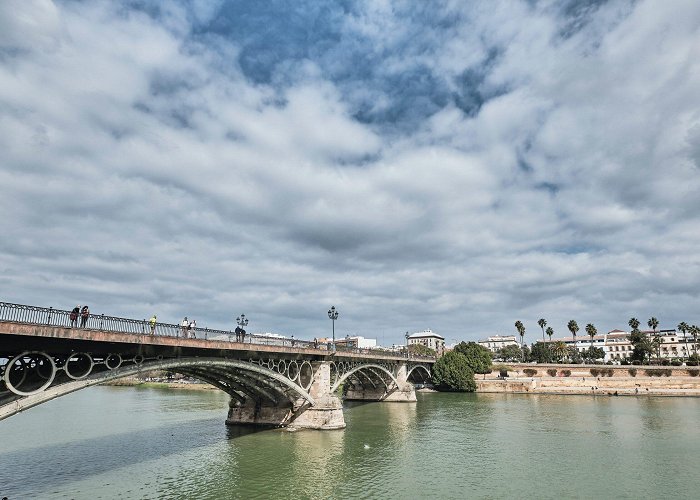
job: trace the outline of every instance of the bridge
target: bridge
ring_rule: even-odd
[[[375,349],[341,348],[328,344],[260,335],[237,335],[231,331],[196,328],[186,332],[178,325],[90,314],[83,322],[69,311],[0,302],[0,420],[61,396],[95,385],[156,370],[180,374],[207,382],[231,396],[226,424],[250,424],[319,429],[337,429],[345,427],[341,399],[395,402],[416,402],[414,383],[428,382],[434,358],[409,356],[408,351],[397,352]]]

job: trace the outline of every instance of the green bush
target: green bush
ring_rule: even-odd
[[[696,376],[700,375],[700,369],[691,369],[687,370],[689,376],[694,377],[698,377]]]
[[[443,391],[472,392],[476,391],[476,385],[474,377],[474,373],[470,367],[467,358],[463,355],[455,351],[447,353],[436,361],[432,369],[432,380],[437,389]]]
[[[671,365],[674,366],[682,366],[682,361],[677,359],[675,359],[671,361]]]
[[[607,361],[605,364],[608,365],[612,365],[614,364],[612,360]]]
[[[630,364],[628,360],[626,359],[622,359],[621,361],[621,365],[628,365]]]
[[[532,377],[538,373],[536,369],[528,368],[527,368],[523,370],[523,373],[528,377]]]
[[[547,374],[552,377],[556,377],[557,375],[557,369],[551,368],[549,369],[547,369]]]
[[[563,369],[561,373],[565,376],[563,377],[569,377],[571,374],[571,370],[567,369],[564,370]]]
[[[664,359],[661,361],[661,365],[665,366],[669,366],[671,362],[669,359]]]
[[[596,377],[600,374],[600,370],[597,368],[591,368],[590,370],[590,374],[595,377]]]
[[[697,361],[689,360],[687,361],[686,362],[686,366],[698,366],[698,362]]]
[[[642,364],[640,360],[633,360],[632,363],[632,365],[640,365]]]
[[[631,368],[627,370],[631,377],[636,377],[637,373],[637,369],[635,368]]]

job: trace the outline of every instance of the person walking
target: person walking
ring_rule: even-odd
[[[195,330],[196,326],[196,320],[193,319],[189,324],[188,327],[188,336],[192,338],[196,338]]]
[[[183,338],[186,338],[187,334],[187,329],[189,325],[189,322],[187,316],[186,318],[185,316],[180,325]]]
[[[81,313],[81,328],[85,328],[90,314],[89,311],[89,307],[85,304],[82,308]]]
[[[71,324],[71,328],[75,328],[77,325],[77,320],[80,313],[80,305],[78,305],[74,308],[73,308],[69,316]]]
[[[155,334],[156,325],[157,321],[157,317],[155,314],[150,318],[149,322],[150,328],[150,334],[153,335]]]

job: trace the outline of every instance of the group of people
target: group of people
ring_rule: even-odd
[[[196,338],[195,330],[196,326],[196,322],[194,319],[189,322],[187,317],[185,317],[180,324],[181,333],[183,338]]]
[[[245,342],[246,331],[238,325],[235,330],[236,338],[236,342]]]
[[[78,305],[72,309],[69,316],[71,327],[75,328],[77,325],[78,319],[80,319],[80,327],[85,328],[87,324],[88,319],[90,315],[89,308],[87,305],[82,306]]]

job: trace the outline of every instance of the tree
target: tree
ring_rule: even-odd
[[[492,361],[491,352],[486,348],[474,342],[461,342],[453,348],[453,352],[457,352],[465,356],[470,367],[474,373],[481,374],[491,373],[490,372]]]
[[[573,346],[568,346],[568,350],[567,355],[569,359],[572,363],[579,363],[582,361],[582,357],[580,352],[577,347]]]
[[[556,361],[561,362],[564,357],[568,355],[568,348],[566,344],[562,341],[558,341],[552,345],[552,356]]]
[[[659,321],[654,317],[653,317],[648,320],[648,325],[650,329],[651,327],[654,334],[654,336],[658,338],[652,342],[657,349],[657,358],[661,358],[660,354],[661,340],[656,334],[656,329],[659,325]]]
[[[590,338],[589,356],[592,360],[592,354],[591,354],[593,347],[593,341],[594,337],[597,333],[597,329],[596,328],[593,324],[590,323],[586,325],[585,329]]]
[[[630,319],[628,323],[632,331],[638,330],[640,323],[638,319],[633,317],[633,318]]]
[[[605,353],[603,348],[593,347],[590,348],[589,353],[591,359],[602,359],[605,357]]]
[[[521,348],[523,347],[524,343],[525,328],[522,322],[518,320],[518,321],[515,322],[515,327],[517,331],[521,338]]]
[[[465,356],[455,351],[450,351],[437,360],[432,369],[432,378],[433,382],[438,389],[443,391],[474,392],[476,389],[476,384],[474,378],[474,373],[471,369]]]
[[[698,353],[697,350],[697,344],[698,340],[697,339],[700,334],[700,330],[696,325],[692,325],[689,329],[692,336],[693,336],[693,341],[695,354],[696,358]]]
[[[436,351],[424,345],[420,344],[410,344],[408,347],[408,351],[410,355],[419,356],[432,356],[432,357],[436,356]]]
[[[552,327],[547,327],[546,332],[546,333],[549,337],[549,341],[551,344],[552,337],[554,333],[554,331]]]
[[[543,318],[542,318],[538,320],[538,325],[541,327],[543,335],[543,342],[545,339],[545,331],[544,329],[547,324],[547,321]]]
[[[503,361],[518,361],[522,360],[522,351],[520,347],[516,345],[509,345],[502,348],[498,351],[498,357]]]
[[[682,321],[684,322],[679,323],[676,329],[682,333],[683,333],[684,340],[686,349],[686,356],[688,357],[690,356],[689,347],[688,349],[687,335],[686,335],[689,330],[689,326],[686,322]]]
[[[649,337],[640,331],[637,327],[633,327],[632,331],[629,337],[630,342],[633,347],[632,359],[643,363],[647,356],[651,357],[653,351],[653,347],[649,338]],[[632,326],[632,320],[630,320],[630,326]]]
[[[552,363],[552,353],[550,347],[550,345],[544,342],[536,342],[532,347],[530,356],[532,360],[538,363]]]
[[[576,346],[576,334],[579,330],[578,323],[574,320],[570,320],[567,325],[567,327],[571,333],[573,338],[574,347],[577,349]]]

